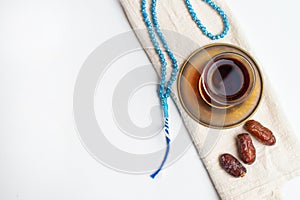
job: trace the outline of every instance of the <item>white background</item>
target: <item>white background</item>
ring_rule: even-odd
[[[81,66],[90,53],[103,42],[115,35],[131,29],[118,0],[0,0],[0,132],[0,200],[35,200],[70,199],[74,200],[111,199],[215,199],[218,198],[194,149],[190,148],[182,158],[164,171],[162,175],[154,181],[146,175],[133,175],[116,172],[101,165],[84,149],[76,132],[72,112],[72,98],[75,80]],[[300,43],[299,34],[300,2],[295,0],[264,0],[241,1],[227,0],[261,62],[278,96],[288,120],[300,138],[300,134],[298,130],[300,109],[298,105],[299,99],[299,51]],[[296,199],[299,194],[300,176],[285,185],[282,190],[284,199]]]

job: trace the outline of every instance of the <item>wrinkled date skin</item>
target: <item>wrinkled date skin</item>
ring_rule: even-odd
[[[219,159],[221,167],[228,173],[233,176],[236,177],[241,177],[245,176],[245,175],[247,171],[245,167],[233,156],[230,154],[222,154]]]
[[[256,150],[252,142],[252,140],[249,134],[247,133],[242,133],[244,134],[239,134],[237,137],[238,152],[240,157],[243,162],[247,164],[251,164],[255,161],[256,157]]]
[[[262,125],[258,122],[254,120],[248,120],[244,126],[245,130],[246,130],[252,135],[259,141],[266,145],[268,145],[270,146],[275,144],[276,143],[276,139],[271,130],[270,130]]]

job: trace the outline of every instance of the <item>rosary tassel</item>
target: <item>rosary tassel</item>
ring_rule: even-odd
[[[165,124],[164,128],[166,141],[167,145],[166,152],[163,160],[161,164],[157,170],[152,174],[149,176],[154,179],[158,173],[162,170],[163,166],[164,166],[169,154],[170,148],[170,143],[171,141],[169,137],[169,127],[168,110],[168,104],[164,104],[163,102],[163,107],[165,119]]]

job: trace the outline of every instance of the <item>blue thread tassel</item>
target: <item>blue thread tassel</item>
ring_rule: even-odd
[[[154,173],[149,176],[153,179],[154,179],[162,169],[167,159],[169,153],[170,147],[170,140],[167,136],[165,137],[166,139],[167,146],[164,158],[159,168]]]
[[[166,151],[164,157],[164,158],[160,166],[154,173],[149,176],[153,179],[154,179],[162,169],[167,159],[169,153],[170,147],[170,140],[168,136],[169,134],[168,119],[169,118],[165,118],[165,130],[164,128],[165,133],[165,137],[167,145]]]

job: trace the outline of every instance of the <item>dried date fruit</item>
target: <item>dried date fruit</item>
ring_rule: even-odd
[[[245,130],[246,130],[251,134],[259,141],[266,145],[273,145],[276,143],[276,139],[271,130],[270,130],[262,125],[258,122],[254,120],[248,120],[244,126]]]
[[[239,155],[242,161],[247,164],[251,164],[255,161],[256,157],[256,150],[252,142],[252,140],[249,134],[247,133],[242,133],[237,136],[237,140],[238,150]]]
[[[241,177],[245,176],[245,175],[247,171],[245,167],[233,156],[230,154],[222,154],[219,159],[221,167],[228,173],[233,176],[236,177]]]

